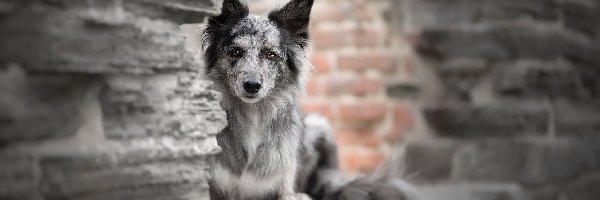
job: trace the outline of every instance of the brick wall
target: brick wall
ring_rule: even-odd
[[[593,0],[375,0],[320,0],[315,2],[311,31],[314,42],[313,63],[316,69],[308,84],[308,97],[302,101],[306,111],[324,113],[334,125],[342,166],[349,171],[368,171],[380,162],[392,143],[399,142],[406,145],[407,175],[420,186],[422,199],[468,200],[491,199],[590,200],[600,198],[600,134],[600,58],[600,25],[596,22],[600,15],[600,2]],[[267,0],[253,0],[250,5],[257,5],[257,12],[274,6]]]
[[[207,0],[192,1],[93,0],[81,1],[59,0],[52,1],[34,0],[28,1],[10,0],[0,2],[0,93],[0,199],[36,200],[91,199],[130,200],[171,199],[208,199],[208,172],[207,157],[219,150],[214,136],[226,125],[225,113],[219,108],[217,92],[210,89],[210,83],[198,78],[202,63],[197,54],[186,50],[178,24],[200,22],[208,16],[215,14],[220,3]]]
[[[313,8],[311,26],[311,35],[313,42],[312,62],[315,68],[307,84],[307,97],[301,100],[304,112],[317,112],[327,117],[333,125],[336,142],[339,146],[339,155],[341,167],[348,172],[371,171],[384,159],[392,144],[402,141],[404,135],[417,129],[418,120],[414,118],[413,84],[415,71],[409,41],[391,34],[387,18],[390,2],[383,0],[317,0]],[[284,5],[285,1],[259,0],[250,0],[249,5],[254,14],[263,14],[278,5]]]

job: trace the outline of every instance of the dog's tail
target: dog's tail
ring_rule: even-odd
[[[404,152],[403,148],[397,148],[389,159],[377,168],[376,170],[369,174],[355,179],[348,182],[331,194],[325,199],[338,200],[416,200],[418,192],[412,185],[404,180],[403,177],[405,177],[404,170]]]
[[[303,144],[304,150],[301,170],[298,177],[299,189],[306,193],[314,199],[335,200],[417,200],[417,192],[412,185],[403,180],[404,174],[404,147],[396,147],[389,159],[370,174],[354,179],[345,179],[337,164],[337,147],[334,142],[332,136],[332,132],[326,119],[317,115],[309,115],[304,118],[305,133]]]

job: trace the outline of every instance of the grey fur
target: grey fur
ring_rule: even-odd
[[[216,138],[223,150],[211,160],[211,199],[295,199],[294,185],[299,156],[303,126],[297,107],[297,99],[303,92],[304,76],[311,67],[307,59],[306,32],[310,10],[313,0],[293,0],[281,10],[272,12],[269,17],[263,17],[248,15],[247,8],[237,0],[225,0],[221,15],[211,18],[205,33],[205,57],[207,65],[206,73],[208,78],[215,82],[216,89],[223,93],[222,107],[227,112],[228,125]],[[254,81],[262,84],[257,93],[249,92],[243,84],[249,81]],[[303,12],[291,12],[291,9],[304,10]]]
[[[207,64],[206,75],[215,83],[216,89],[223,94],[222,107],[227,113],[228,125],[217,137],[218,144],[222,147],[222,151],[211,159],[211,172],[210,191],[212,200],[230,200],[297,199],[296,191],[306,192],[316,199],[347,199],[351,200],[382,199],[413,200],[409,187],[399,179],[393,179],[391,174],[397,166],[387,167],[367,177],[354,180],[344,180],[337,166],[336,147],[326,124],[306,117],[304,125],[297,107],[297,100],[303,93],[305,76],[311,67],[308,61],[308,23],[313,0],[292,0],[281,9],[270,13],[268,17],[262,17],[249,15],[248,8],[238,0],[224,0],[221,15],[210,18],[205,33],[205,60]],[[244,85],[249,81],[259,83],[261,87],[257,90],[248,90]]]

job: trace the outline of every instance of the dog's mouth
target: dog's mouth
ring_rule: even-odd
[[[246,94],[242,96],[240,96],[240,98],[241,100],[247,103],[253,103],[258,102],[261,98],[256,94]]]
[[[246,97],[244,98],[251,99],[258,98],[258,95],[254,94],[248,94],[243,96]]]

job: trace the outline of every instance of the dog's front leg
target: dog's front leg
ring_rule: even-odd
[[[309,196],[303,193],[296,193],[294,188],[295,182],[295,178],[296,174],[295,173],[295,168],[297,167],[294,167],[294,172],[285,174],[284,181],[284,189],[283,187],[284,194],[281,199],[284,200],[312,200]]]
[[[278,193],[282,200],[296,200],[295,195],[296,195],[294,187],[295,185],[295,180],[297,165],[297,152],[299,146],[297,140],[286,138],[288,139],[277,138],[279,139],[268,140],[257,147],[256,151],[256,155],[252,161],[249,164],[246,170],[260,179],[265,179],[274,181],[275,187],[271,188]],[[279,144],[275,142],[281,142]]]

